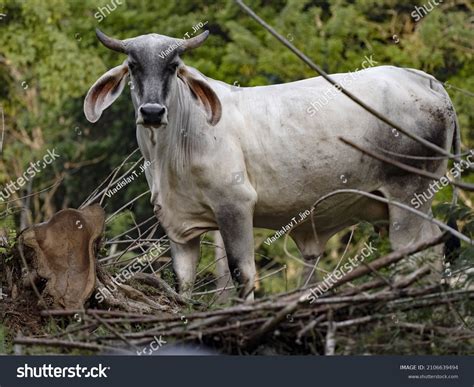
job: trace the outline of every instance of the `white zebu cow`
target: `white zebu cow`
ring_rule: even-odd
[[[146,160],[154,162],[147,170],[147,178],[152,194],[151,200],[156,214],[172,242],[173,261],[181,292],[191,293],[199,255],[199,236],[206,231],[219,229],[223,238],[231,271],[240,288],[240,295],[251,300],[255,274],[253,226],[279,230],[300,213],[310,208],[317,199],[332,191],[343,188],[355,188],[408,204],[415,194],[427,190],[430,181],[362,155],[337,139],[342,136],[374,151],[385,149],[406,155],[431,156],[426,148],[406,137],[397,133],[340,93],[315,114],[308,114],[309,108],[328,89],[328,83],[320,77],[285,84],[238,89],[225,83],[208,78],[182,62],[180,55],[187,50],[198,47],[208,37],[208,31],[187,41],[154,34],[146,35],[122,41],[111,38],[97,30],[98,39],[108,48],[129,55],[124,63],[101,76],[88,92],[84,105],[85,114],[89,121],[96,122],[104,110],[119,96],[130,77],[134,86],[131,93],[136,115],[138,144]],[[451,147],[456,126],[455,112],[446,91],[429,75],[390,66],[382,66],[365,70],[356,77],[348,89],[395,122],[447,150]],[[305,259],[311,259],[321,255],[328,239],[337,232],[361,220],[371,221],[388,220],[390,241],[394,249],[440,234],[439,228],[405,210],[358,195],[347,194],[332,197],[319,206],[314,213],[317,236],[315,240],[310,222],[304,222],[290,232]],[[447,160],[415,161],[408,159],[414,165],[439,174],[445,173]],[[419,210],[430,214],[431,202],[427,202]],[[340,83],[345,74],[334,74],[333,78]],[[242,172],[240,185],[234,180],[237,172]]]

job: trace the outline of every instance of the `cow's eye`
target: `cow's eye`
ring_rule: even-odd
[[[136,64],[133,62],[128,62],[128,67],[130,71],[134,71],[136,68]]]
[[[171,63],[168,65],[168,69],[172,72],[176,71],[177,67],[178,69],[179,63]]]

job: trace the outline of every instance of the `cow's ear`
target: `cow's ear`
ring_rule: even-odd
[[[217,95],[203,76],[196,71],[196,73],[192,72],[185,67],[181,67],[178,71],[178,77],[189,86],[195,98],[196,98],[201,102],[205,109],[208,116],[208,123],[214,126],[219,122],[222,114],[222,105]]]
[[[128,67],[124,62],[123,64],[112,69],[107,72],[100,77],[89,90],[84,101],[84,113],[88,121],[95,122],[99,119],[103,111],[115,101],[124,89],[128,77]]]

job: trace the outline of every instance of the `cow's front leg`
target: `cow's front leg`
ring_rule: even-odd
[[[199,259],[200,249],[200,238],[197,237],[184,244],[175,243],[170,241],[171,252],[174,271],[177,277],[178,283],[178,289],[179,293],[188,298],[191,298],[196,275],[196,271]]]
[[[219,207],[216,212],[216,218],[223,239],[231,274],[235,284],[238,288],[239,297],[247,301],[254,300],[253,290],[256,272],[254,257],[253,222],[253,208],[240,207],[237,205],[233,204]]]

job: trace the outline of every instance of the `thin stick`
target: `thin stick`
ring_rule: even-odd
[[[193,295],[200,295],[211,294],[225,290],[233,289],[236,287],[233,285],[229,287],[227,287],[221,288],[208,291],[198,292],[193,292]],[[284,270],[286,270],[286,266],[282,267],[255,280],[255,282],[260,281],[277,274],[278,273]],[[208,284],[207,282],[206,284],[199,286],[202,287]],[[215,280],[212,281],[208,283],[211,283],[215,281]]]
[[[75,348],[88,350],[101,351],[109,350],[110,351],[117,351],[126,353],[130,353],[128,351],[122,350],[119,348],[111,347],[97,344],[82,342],[77,342],[62,340],[47,339],[31,338],[18,338],[14,339],[14,344],[30,345],[51,346],[55,347],[68,348]]]
[[[136,201],[146,194],[150,193],[150,190],[148,190],[131,200],[116,211],[106,219],[105,223],[107,223],[111,220],[119,213],[128,206]]]
[[[335,335],[337,327],[337,325],[333,320],[333,311],[334,310],[330,309],[327,314],[328,314],[327,328],[325,344],[325,355],[328,356],[332,356],[335,354],[336,340]]]
[[[395,201],[386,199],[376,195],[370,193],[355,189],[339,189],[341,190],[336,190],[322,197],[316,201],[312,207],[315,210],[317,206],[323,201],[331,197],[339,194],[348,193],[352,193],[357,194],[368,197],[372,199],[404,209],[421,217],[435,224],[444,230],[469,244],[473,246],[474,241],[463,234],[452,228],[448,226],[444,223],[434,218],[429,216],[424,213],[402,203]],[[313,212],[311,212],[311,217],[313,217]]]
[[[135,345],[131,343],[128,339],[119,332],[112,327],[108,322],[103,319],[97,314],[93,312],[89,313],[101,324],[103,325],[128,346],[136,351],[140,349]]]
[[[444,160],[448,158],[445,156],[423,156],[409,155],[401,153],[391,151],[383,148],[369,141],[370,144],[382,152],[388,154],[392,156],[409,159],[416,160]],[[472,154],[472,150],[469,150],[458,155],[456,156],[463,157]]]
[[[358,145],[353,142],[342,137],[339,137],[340,140],[346,144],[371,157],[383,162],[390,164],[408,172],[413,173],[428,179],[439,180],[444,176],[439,176],[435,174],[397,161],[389,158],[377,153],[373,152]],[[453,181],[447,178],[447,179],[452,185],[468,191],[474,191],[474,185],[466,183]]]
[[[125,158],[115,173],[112,177],[109,183],[105,189],[102,191],[104,192],[101,199],[99,203],[101,206],[106,196],[106,194],[110,187],[115,183],[114,180],[116,176],[122,167],[125,163],[136,151],[136,150],[130,154],[127,158]],[[129,170],[130,171],[132,167],[133,168],[140,162],[144,159],[143,158],[142,156],[137,162],[135,162]],[[120,179],[117,180],[120,181]]]
[[[137,280],[146,284],[157,288],[165,292],[167,296],[172,298],[179,303],[185,305],[189,304],[193,304],[200,305],[200,303],[184,297],[176,292],[167,282],[163,280],[158,276],[145,273],[136,273],[134,277]]]
[[[50,186],[40,190],[27,195],[21,196],[16,199],[11,199],[6,201],[2,201],[0,204],[6,204],[18,201],[23,199],[26,198],[34,196],[52,189],[61,184],[64,179],[62,176],[56,183],[55,183]]]
[[[79,208],[81,209],[81,208],[85,207],[94,201],[104,192],[106,192],[105,189],[101,191],[98,193],[96,193],[99,189],[102,186],[106,183],[109,178],[121,169],[124,164],[124,162],[122,162],[119,166],[115,168],[112,171],[86,199],[81,205]],[[120,176],[117,180],[119,180],[130,172],[141,159],[140,160],[134,163],[130,169]],[[126,160],[136,153],[139,149],[140,148],[136,148],[131,154],[127,156],[125,160]]]
[[[46,309],[47,305],[39,291],[33,279],[23,252],[23,241],[19,241],[21,242],[18,245],[18,249],[20,254],[21,260],[27,275],[30,285],[38,299],[40,305]]]
[[[1,117],[2,127],[2,131],[0,141],[0,153],[4,152],[3,151],[4,134],[5,130],[4,115],[3,109],[0,105]]]
[[[106,243],[111,243],[121,237],[129,233],[139,227],[147,223],[151,220],[155,218],[155,215],[153,215],[147,219],[139,224],[124,232],[115,236],[115,237],[107,241]]]

